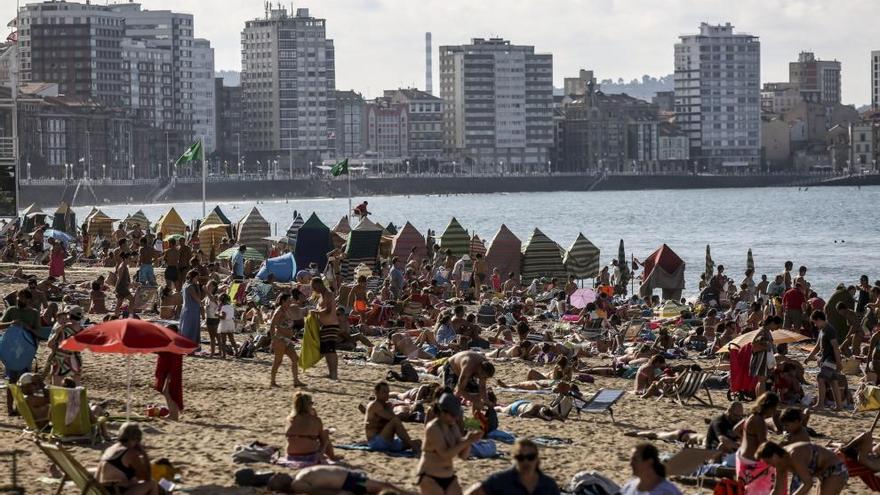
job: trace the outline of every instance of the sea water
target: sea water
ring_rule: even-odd
[[[748,249],[752,249],[756,270],[755,281],[781,273],[786,259],[808,267],[807,279],[822,297],[827,297],[838,283],[857,284],[860,275],[867,274],[872,282],[880,278],[880,187],[759,188],[733,189],[509,193],[458,195],[354,197],[353,205],[368,199],[371,220],[386,225],[391,222],[400,227],[408,220],[424,234],[430,227],[439,237],[452,217],[488,243],[503,222],[525,243],[536,227],[566,249],[581,232],[600,248],[603,266],[617,257],[619,240],[623,238],[628,259],[632,255],[641,261],[665,242],[687,263],[685,295],[696,294],[700,274],[705,270],[705,246],[709,244],[714,262],[725,266],[727,274],[739,283],[745,269]],[[291,222],[294,209],[307,218],[313,211],[331,228],[348,210],[348,198],[266,201],[222,202],[219,207],[235,223],[256,206],[272,227],[272,235],[283,235]],[[173,205],[185,221],[202,217],[201,201],[188,203],[103,206],[102,210],[113,218],[123,218],[141,208],[152,222]],[[80,220],[90,210],[88,206],[74,208]],[[217,203],[208,201],[208,211]]]

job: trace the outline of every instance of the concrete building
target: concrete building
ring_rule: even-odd
[[[364,116],[365,104],[363,96],[352,90],[335,92],[336,110],[336,159],[359,157],[367,150],[365,127],[366,120]]]
[[[856,173],[866,170],[873,170],[876,168],[875,141],[875,125],[871,122],[860,122],[851,124],[849,128],[850,142],[850,171]]]
[[[676,122],[691,137],[691,155],[706,170],[720,171],[728,167],[757,168],[760,160],[760,43],[757,37],[734,32],[732,24],[712,25],[702,22],[699,34],[680,36],[680,42],[675,45],[675,102]]]
[[[121,107],[129,104],[126,88],[122,43],[125,33],[125,18],[107,6],[61,1],[26,4],[19,12],[20,24],[18,32],[19,36],[21,81],[44,81],[58,83],[60,92],[65,95],[86,98],[93,98],[104,104]]]
[[[224,86],[224,78],[218,77],[214,79],[216,127],[217,146],[215,150],[215,156],[222,161],[228,173],[236,173],[238,160],[241,149],[241,123],[242,119],[241,92],[240,86]]]
[[[453,159],[481,170],[496,170],[501,172],[528,169],[546,169],[549,150],[553,144],[553,115],[552,54],[535,54],[534,46],[514,45],[509,41],[497,38],[485,39],[476,38],[468,45],[440,46],[440,95],[444,102],[444,147]]]
[[[171,122],[173,118],[173,107],[172,100],[173,82],[172,59],[170,50],[149,46],[143,41],[126,38],[121,44],[123,51],[123,67],[126,71],[125,79],[129,83],[127,88],[131,111],[136,118],[146,124],[159,129],[166,129],[166,122]]]
[[[804,97],[797,87],[790,83],[765,83],[761,92],[761,106],[762,112],[767,112],[775,114],[780,114],[788,111],[804,101]]]
[[[195,140],[202,139],[204,144],[204,153],[209,154],[215,151],[217,145],[215,97],[214,90],[215,86],[214,75],[214,51],[207,39],[195,39],[193,43],[193,64],[192,68],[193,90],[193,131]]]
[[[677,162],[687,166],[690,156],[689,136],[676,125],[664,122],[658,128],[658,160],[661,162]]]
[[[652,99],[651,102],[657,105],[660,112],[674,112],[675,95],[674,91],[658,91]]]
[[[841,103],[841,65],[839,61],[828,61],[818,60],[812,52],[800,52],[798,61],[789,63],[789,82],[802,92],[811,95],[806,97],[806,101],[815,101],[830,105]]]
[[[391,103],[405,105],[408,116],[407,148],[409,157],[417,159],[439,159],[443,157],[443,100],[428,93],[411,88],[385,90],[384,95]]]
[[[768,171],[774,171],[788,168],[791,164],[792,146],[791,126],[785,121],[778,117],[768,114],[762,118],[762,138],[763,158],[768,167]]]
[[[408,141],[408,132],[409,128],[407,106],[401,103],[393,103],[389,97],[380,97],[365,104],[364,111],[367,150],[371,155],[384,159],[404,158],[409,156]]]
[[[880,109],[880,50],[871,51],[871,104],[874,109]]]
[[[264,18],[247,21],[241,34],[242,48],[242,101],[246,136],[247,162],[279,156],[282,162],[292,161],[294,168],[307,169],[309,163],[331,158],[336,154],[335,62],[333,40],[326,38],[326,20],[310,16],[308,9],[299,8],[292,17],[284,7],[268,9]]]

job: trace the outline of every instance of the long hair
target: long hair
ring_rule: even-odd
[[[666,476],[666,470],[664,464],[660,461],[658,449],[652,444],[647,443],[643,443],[636,446],[640,454],[641,460],[652,460],[652,468],[657,476],[664,479]]]
[[[294,397],[293,408],[287,419],[291,421],[295,416],[309,413],[309,408],[313,405],[313,400],[310,394],[302,392],[297,392]]]

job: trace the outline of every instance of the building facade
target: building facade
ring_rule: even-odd
[[[880,109],[880,50],[871,51],[871,104],[874,109]]]
[[[817,59],[812,52],[800,52],[798,61],[789,63],[789,82],[802,92],[809,94],[805,99],[829,105],[841,104],[841,65],[839,61],[825,61]]]
[[[336,111],[336,155],[338,159],[345,158],[360,157],[367,149],[365,131],[365,102],[363,97],[359,92],[351,91],[335,91]]]
[[[125,36],[125,19],[110,7],[61,1],[28,4],[20,9],[19,16],[21,25],[19,31],[21,81],[45,81],[58,83],[60,92],[65,95],[86,98],[94,98],[104,104],[121,107],[129,104],[126,88],[122,43]]]
[[[336,151],[335,61],[333,40],[326,38],[326,20],[309,16],[309,9],[297,9],[295,16],[289,16],[285,8],[270,9],[264,18],[248,21],[241,34],[242,48],[242,100],[247,152],[247,160],[283,156],[293,161],[296,167],[309,167],[307,163],[333,157]]]
[[[166,129],[166,122],[173,120],[172,87],[173,76],[171,52],[165,49],[149,46],[143,41],[127,38],[122,42],[123,56],[123,67],[126,71],[126,78],[129,83],[127,88],[131,111],[136,118],[145,124],[161,129]]]
[[[479,169],[499,171],[546,167],[548,156],[553,140],[553,117],[552,54],[535,54],[534,46],[514,45],[506,40],[495,38],[486,40],[477,38],[467,45],[444,46],[440,47],[440,94],[444,102],[444,149],[455,159],[474,165]]]
[[[443,100],[426,92],[411,88],[387,90],[383,94],[394,104],[400,104],[406,108],[408,128],[407,135],[408,142],[407,147],[409,157],[420,159],[439,159],[443,157]]]
[[[193,57],[192,75],[193,81],[193,127],[194,139],[203,139],[204,152],[209,154],[216,150],[216,113],[215,104],[216,100],[214,92],[215,85],[214,76],[214,51],[208,40],[195,38],[192,51]]]
[[[850,172],[859,172],[863,170],[874,170],[876,167],[875,144],[875,125],[871,122],[861,122],[850,124],[849,130],[850,138]]]
[[[214,154],[223,161],[229,173],[237,172],[238,157],[241,150],[241,123],[242,119],[241,98],[241,86],[224,86],[224,78],[218,77],[214,79],[215,85],[214,89],[215,101],[217,146]]]
[[[366,103],[364,108],[367,151],[372,155],[382,159],[397,159],[409,157],[408,138],[408,131],[409,127],[407,107],[405,104],[392,102],[390,98],[380,97]]]
[[[757,167],[760,161],[761,133],[760,120],[760,44],[757,37],[734,32],[731,24],[713,25],[702,23],[699,34],[680,36],[680,42],[675,45],[675,104],[676,122],[690,137],[691,156],[706,170],[722,170],[726,167]]]

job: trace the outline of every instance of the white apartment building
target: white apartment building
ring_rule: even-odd
[[[757,167],[760,161],[761,133],[760,42],[756,36],[734,32],[732,24],[712,25],[702,22],[699,34],[680,36],[680,42],[675,45],[675,101],[676,123],[690,136],[691,158],[698,160],[703,168],[710,170],[721,170],[725,167]]]
[[[194,138],[203,140],[205,154],[212,153],[216,148],[216,108],[214,73],[214,51],[207,39],[195,39],[193,45],[193,65],[192,69],[193,81],[193,128]]]

